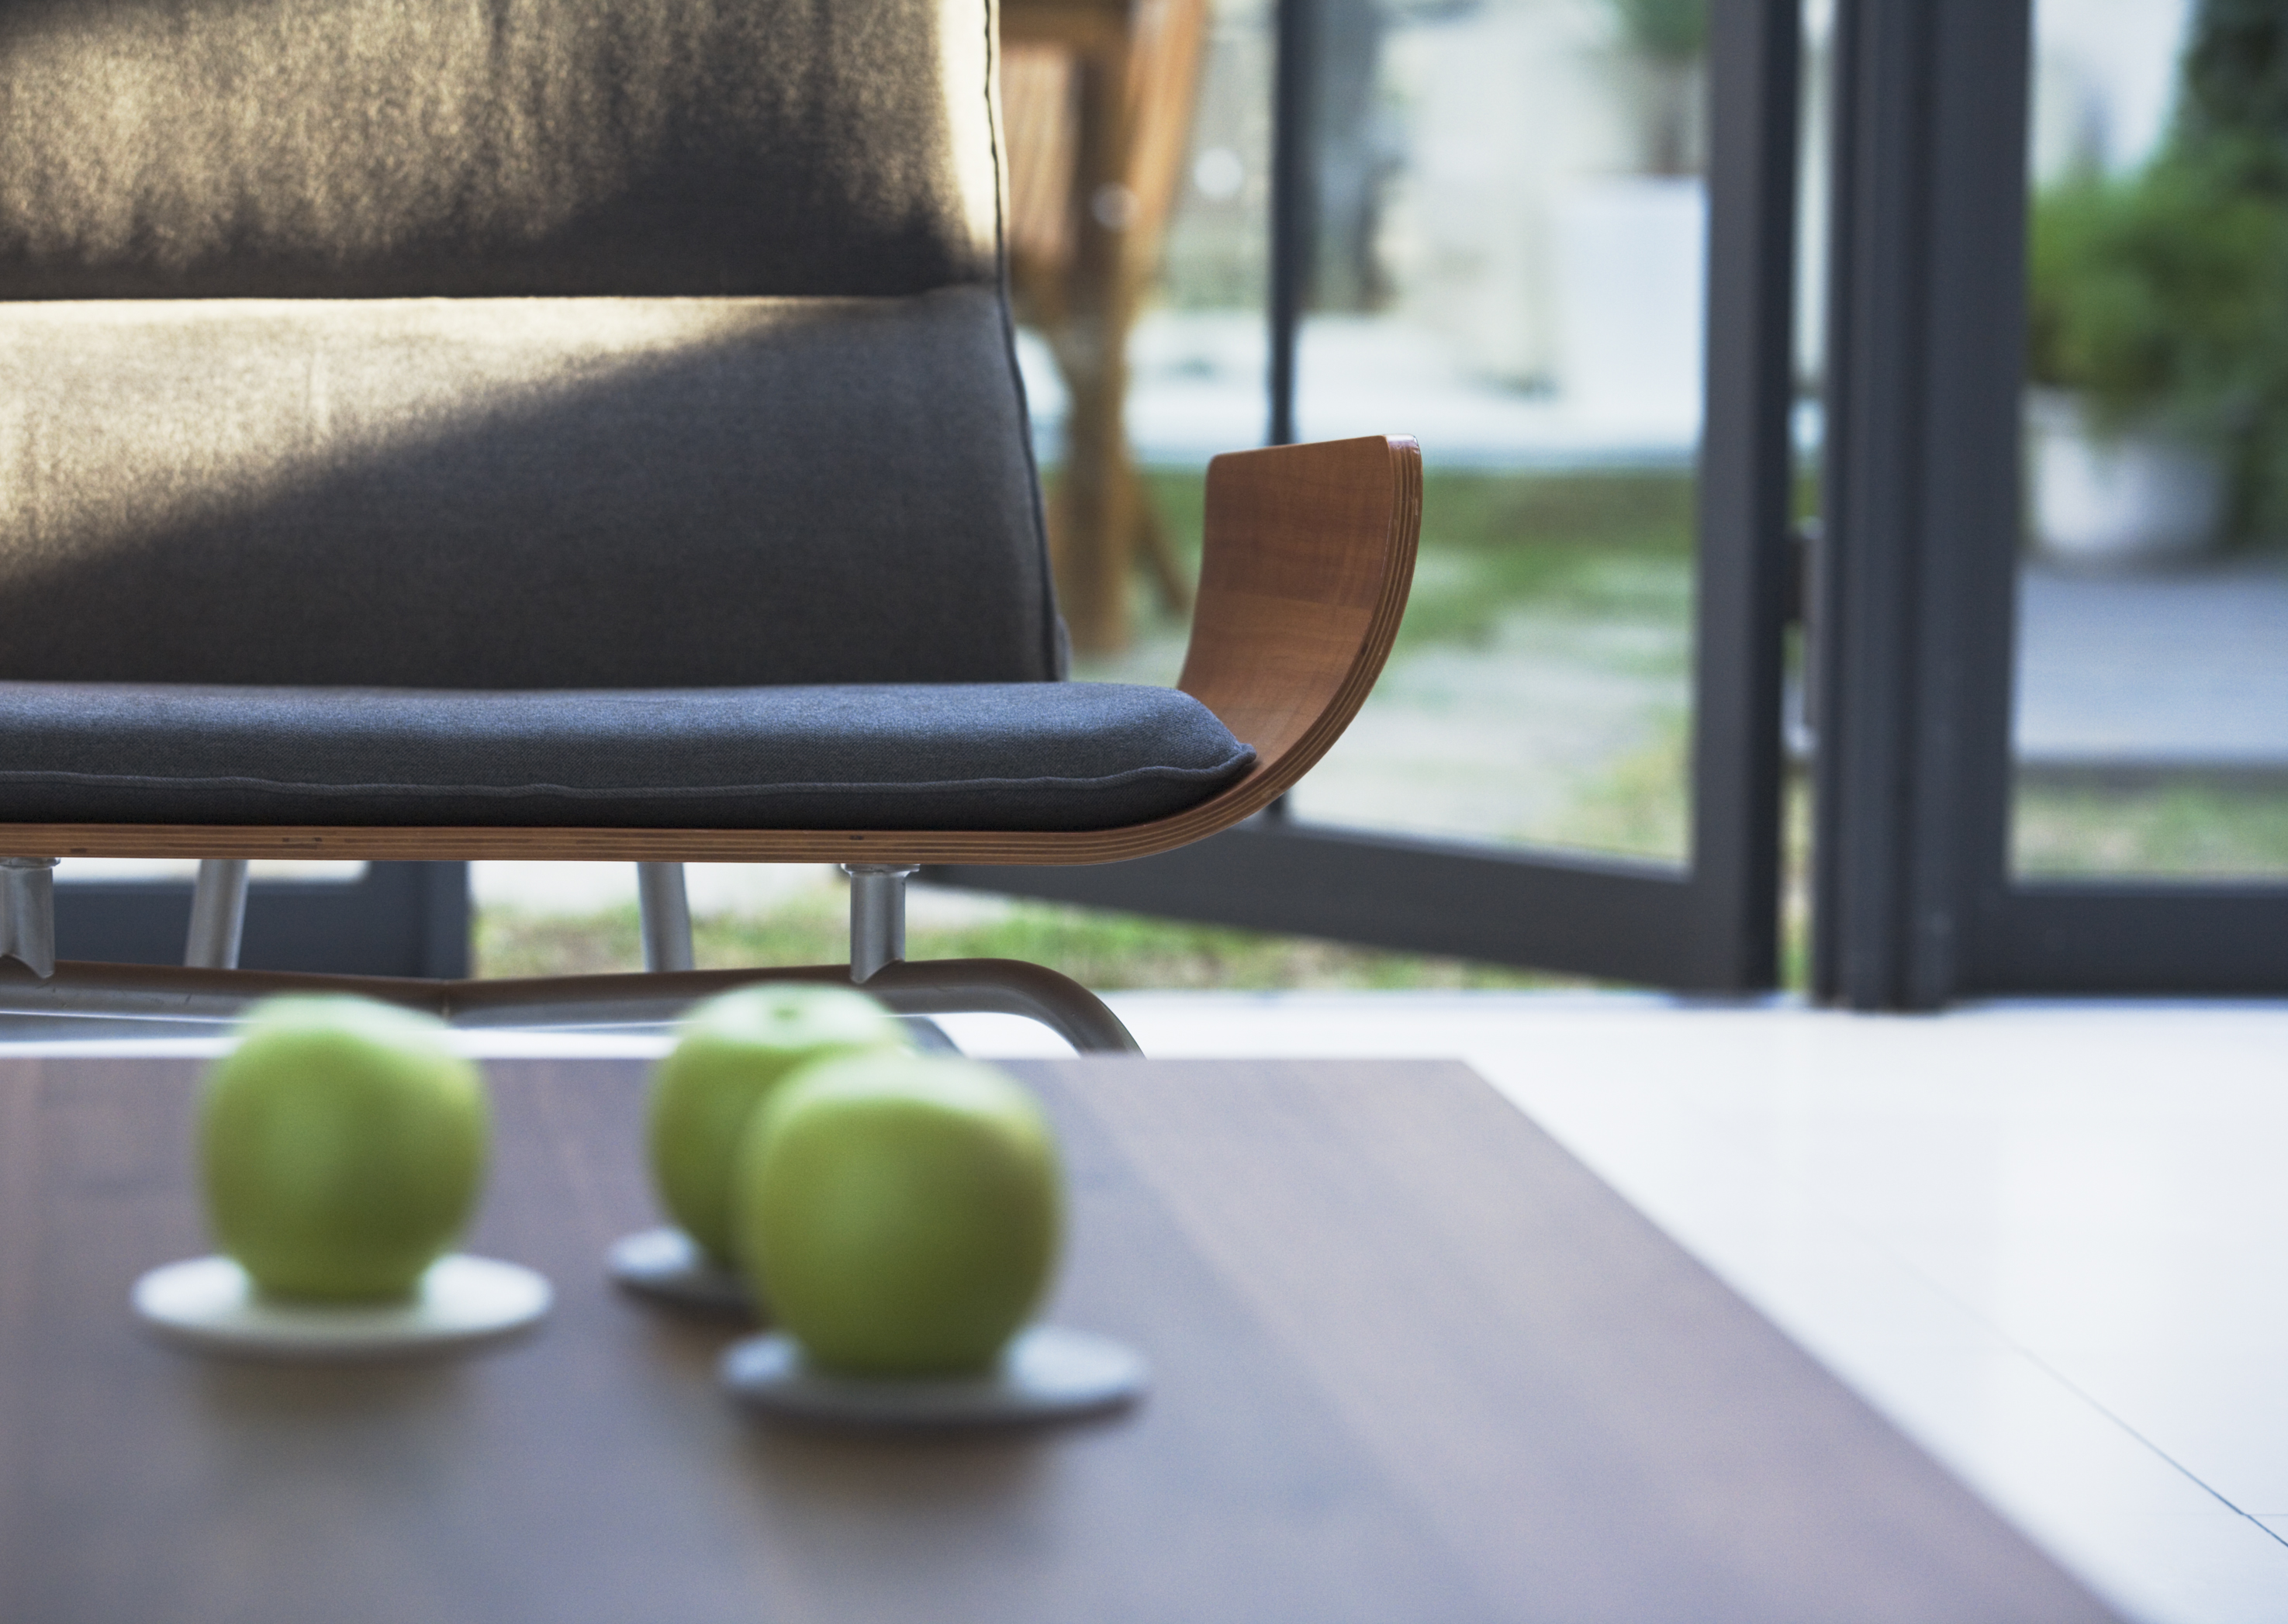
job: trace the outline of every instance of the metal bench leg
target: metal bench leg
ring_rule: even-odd
[[[903,963],[905,952],[905,882],[916,869],[909,866],[880,865],[841,865],[850,885],[849,918],[850,978],[854,985],[864,985],[886,968]],[[929,1051],[960,1052],[937,1023],[925,1015],[904,1014],[900,1017],[920,1048]]]
[[[986,1011],[1017,1014],[1046,1024],[1083,1052],[1141,1052],[1126,1028],[1102,1002],[1078,984],[1045,967],[994,960],[906,961],[906,882],[916,867],[893,865],[843,865],[850,882],[851,980],[907,1017]]]
[[[862,985],[864,990],[902,1015],[991,1012],[1018,1015],[1051,1027],[1081,1053],[1141,1053],[1140,1048],[1109,1007],[1080,984],[1044,966],[1008,959],[901,961],[886,966]]]
[[[15,958],[43,981],[53,977],[55,966],[53,897],[53,872],[59,860],[50,857],[0,857],[0,958]]]
[[[849,964],[707,971],[672,969],[661,959],[678,951],[689,962],[689,923],[679,864],[641,864],[647,956],[654,973],[483,980],[443,980],[245,971],[219,968],[54,963],[50,859],[1,859],[0,956],[20,958],[37,979],[0,967],[0,1015],[92,1015],[204,1023],[233,1021],[257,999],[288,992],[353,994],[425,1010],[471,1028],[536,1026],[601,1028],[677,1019],[695,1002],[743,986],[785,980],[859,986],[902,1017],[996,1011],[1046,1024],[1082,1052],[1136,1053],[1139,1047],[1115,1014],[1086,987],[1042,965],[999,959],[904,961],[904,884],[910,867],[853,866],[853,958]]]
[[[695,966],[684,867],[680,862],[639,862],[637,866],[646,970],[653,973],[689,971]]]
[[[246,860],[211,859],[201,860],[195,883],[184,960],[187,968],[227,970],[238,967],[248,892],[248,863]]]
[[[870,865],[843,865],[850,883],[851,980],[862,985],[886,965],[905,960],[906,880],[917,870],[911,866]]]

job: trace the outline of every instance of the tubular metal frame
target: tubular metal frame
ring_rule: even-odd
[[[903,962],[905,886],[910,867],[852,867],[853,964],[698,972],[690,969],[689,919],[681,864],[640,865],[647,960],[680,953],[684,963],[637,974],[492,979],[334,976],[234,969],[245,903],[246,865],[234,860],[210,860],[201,872],[189,951],[224,961],[177,967],[59,962],[53,958],[53,859],[0,858],[0,1016],[90,1017],[187,1023],[228,1023],[261,998],[285,994],[347,993],[427,1011],[462,1026],[607,1028],[672,1021],[696,1001],[738,986],[790,980],[858,986],[902,1016],[984,1012],[1017,1015],[1046,1025],[1082,1052],[1140,1053],[1133,1038],[1108,1006],[1079,984],[1045,967],[1005,959]]]
[[[242,859],[203,859],[199,863],[183,963],[189,968],[235,970],[240,959],[249,887],[249,862]]]
[[[679,862],[640,862],[637,864],[642,939],[647,971],[663,973],[686,972],[695,967],[684,865]]]
[[[842,865],[850,883],[851,978],[863,985],[886,966],[904,961],[906,943],[906,881],[917,871],[914,866],[877,865]]]
[[[695,1002],[739,986],[784,980],[858,986],[901,1015],[1003,1012],[1045,1024],[1082,1052],[1140,1053],[1120,1020],[1085,988],[1046,967],[1011,960],[968,959],[887,964],[861,983],[842,965],[481,980],[338,976],[60,962],[44,979],[13,963],[0,963],[0,1015],[106,1018],[189,1023],[229,1023],[258,999],[285,994],[346,993],[424,1010],[464,1027],[543,1026],[563,1029],[604,1029],[672,1021]]]
[[[54,944],[53,874],[59,860],[52,858],[0,857],[0,961],[12,959],[43,979],[53,973],[56,966]]]

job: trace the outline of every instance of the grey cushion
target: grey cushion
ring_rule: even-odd
[[[989,0],[28,0],[0,7],[0,820],[1084,828],[1158,816],[1244,769],[1247,752],[1181,695],[1060,686],[1056,618],[1001,272]]]
[[[96,302],[0,306],[0,678],[489,687],[693,686],[856,681],[1013,682],[1055,676],[1054,612],[1019,391],[997,290],[979,286],[893,299]]]
[[[997,190],[989,97],[991,13],[981,0],[12,0],[0,10],[0,298],[574,294],[906,294],[994,276]]]
[[[457,693],[0,683],[0,822],[33,821],[958,829],[1087,829],[1130,824],[1183,810],[1238,777],[1254,758],[1207,709],[1178,691],[1124,685],[1060,683],[962,685],[869,685],[600,693]]]

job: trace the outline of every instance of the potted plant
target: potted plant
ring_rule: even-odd
[[[2276,4],[2210,0],[2197,22],[2176,124],[2159,154],[2131,176],[2076,175],[2036,198],[2029,244],[2032,473],[2038,538],[2045,552],[2079,562],[2132,563],[2194,551],[2224,536],[2244,538],[2288,530],[2288,84],[2257,68],[2288,65],[2288,26]]]

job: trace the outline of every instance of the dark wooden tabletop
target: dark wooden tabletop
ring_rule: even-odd
[[[956,1620],[1012,1624],[1693,1620],[2063,1624],[2112,1615],[1473,1075],[1455,1064],[1086,1061],[1018,1065],[1060,1124],[1074,1190],[1072,1244],[1054,1319],[1129,1339],[1153,1359],[1156,1389],[1138,1412],[1058,1430],[960,1438],[851,1436],[775,1427],[737,1410],[714,1386],[714,1360],[740,1327],[663,1312],[615,1293],[598,1266],[610,1240],[655,1219],[640,1166],[640,1066],[620,1062],[496,1062],[497,1163],[471,1248],[541,1267],[560,1287],[554,1319],[528,1341],[446,1362],[347,1369],[225,1363],[163,1348],[137,1329],[127,1293],[144,1269],[206,1250],[190,1177],[191,1062],[19,1058],[0,1061],[0,1620],[8,1624],[730,1624]]]

